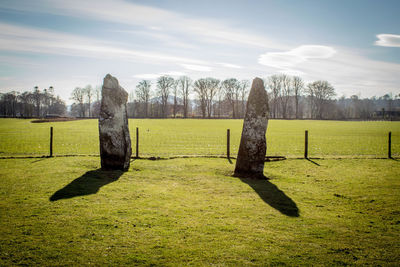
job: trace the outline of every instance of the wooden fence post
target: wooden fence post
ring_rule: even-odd
[[[136,127],[136,158],[139,158],[139,129],[140,128]]]
[[[53,127],[50,127],[50,157],[54,156],[53,155]]]
[[[227,129],[227,159],[230,159],[230,129]]]
[[[305,143],[304,158],[306,158],[307,160],[308,156],[308,130],[306,130],[305,133]]]
[[[391,137],[392,133],[390,132],[389,131],[388,138],[388,158],[390,159],[392,158],[391,153]]]

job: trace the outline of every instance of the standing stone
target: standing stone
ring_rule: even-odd
[[[101,157],[101,168],[109,170],[128,170],[130,164],[131,148],[130,134],[129,133],[127,111],[126,105],[128,98],[128,94],[119,84],[117,79],[109,74],[108,73],[104,79],[102,90],[102,96],[99,120],[100,155]]]
[[[260,78],[254,78],[247,102],[246,114],[244,120],[240,146],[239,148],[234,175],[240,177],[264,178],[263,172],[266,153],[266,132],[268,121],[268,100],[267,93],[264,87],[263,82]]]

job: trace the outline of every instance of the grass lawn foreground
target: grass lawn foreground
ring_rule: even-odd
[[[234,166],[225,159],[190,158],[152,161],[148,160],[134,160],[128,173],[100,171],[99,157],[55,157],[57,158],[0,159],[0,266],[21,265],[160,265],[164,266],[199,265],[369,265],[400,265],[400,259],[400,165],[398,160],[380,159],[330,159],[309,161],[296,159],[265,163],[265,174],[270,180],[243,180],[232,177]]]

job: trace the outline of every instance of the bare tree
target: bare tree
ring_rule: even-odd
[[[128,103],[133,103],[135,100],[135,94],[133,90],[131,90],[128,95]]]
[[[222,109],[223,99],[225,98],[225,94],[224,89],[222,85],[222,82],[220,82],[219,88],[218,88],[216,96],[217,96],[217,106],[218,104],[217,111],[218,117],[221,117],[222,113]]]
[[[101,99],[101,92],[102,94],[101,90],[102,90],[101,86],[96,86],[95,91],[96,101],[100,101]]]
[[[192,81],[189,77],[185,76],[181,76],[178,81],[180,88],[180,94],[182,98],[183,110],[183,114],[184,118],[187,118],[188,113],[188,109],[189,99],[190,88]]]
[[[280,79],[278,75],[273,75],[269,77],[267,82],[268,86],[271,90],[271,94],[272,98],[271,100],[272,110],[272,114],[273,118],[277,118],[278,114],[278,108],[279,100],[281,93],[281,86]]]
[[[33,97],[35,102],[36,114],[37,117],[40,117],[41,112],[41,107],[42,95],[38,87],[39,86],[35,86],[34,88]]]
[[[22,106],[21,115],[27,117],[29,117],[33,116],[34,105],[34,101],[33,94],[30,92],[24,92],[20,95],[19,96],[19,101],[21,102]]]
[[[143,80],[139,82],[139,83],[136,87],[136,94],[139,102],[143,103],[143,113],[144,117],[148,118],[148,109],[149,111],[148,103],[149,105],[150,96],[151,82],[147,80]]]
[[[236,108],[235,102],[237,102],[238,97],[239,93],[237,92],[239,92],[238,87],[239,89],[238,80],[234,78],[229,78],[231,79],[227,79],[222,82],[222,87],[224,91],[226,100],[230,103],[232,110],[232,118],[236,118]]]
[[[173,108],[173,115],[175,119],[176,117],[176,116],[178,109],[178,93],[179,81],[177,80],[175,80],[172,86],[172,91],[174,99]]]
[[[83,89],[88,105],[88,116],[91,117],[91,106],[92,98],[94,94],[94,91],[91,85],[88,85],[84,88]]]
[[[375,109],[375,105],[373,100],[367,98],[362,100],[362,107],[361,118],[364,119],[371,119],[373,115],[373,113]]]
[[[326,81],[316,81],[307,85],[307,93],[308,91],[310,98],[311,103],[312,101],[312,110],[314,114],[313,115],[318,119],[322,119],[325,111],[325,108],[331,97],[335,96],[335,92],[333,86],[332,86]]]
[[[206,81],[206,94],[207,110],[207,114],[208,118],[211,118],[212,111],[213,105],[213,100],[218,91],[220,82],[218,79],[212,78],[207,78]]]
[[[51,109],[51,108],[53,105],[53,101],[55,100],[54,95],[54,89],[51,85],[48,89],[44,89],[42,95],[42,114],[46,115],[48,114],[52,114]]]
[[[239,108],[239,100],[241,88],[240,83],[238,80],[235,87],[233,87],[234,91],[234,101],[236,110],[235,113],[236,116],[233,118],[238,118],[240,117],[239,113],[240,115]]]
[[[241,116],[243,119],[245,115],[246,103],[247,96],[249,91],[248,92],[249,85],[249,81],[247,80],[242,80],[240,83],[240,90],[241,108]]]
[[[174,84],[174,80],[172,77],[168,76],[162,76],[157,79],[157,85],[158,93],[161,98],[161,108],[163,117],[167,118],[168,112],[168,99],[170,91]]]
[[[350,95],[351,105],[349,115],[350,118],[356,119],[360,117],[361,111],[361,100],[360,100],[358,95],[352,95],[351,97]]]
[[[41,110],[41,114],[44,116],[48,114],[49,100],[50,97],[49,96],[48,89],[46,88],[44,88],[42,93]]]
[[[54,106],[55,102],[54,100],[56,100],[55,96],[54,95],[54,88],[53,86],[49,86],[48,91],[49,97],[48,102],[49,100],[49,111],[52,115],[53,113],[50,109]]]
[[[41,93],[37,87],[35,92],[27,92],[19,93],[15,91],[4,93],[0,93],[0,116],[9,116],[14,117],[18,116],[31,117],[37,115],[41,116],[45,114],[64,114],[66,109],[65,103],[58,97],[54,97],[53,92],[51,88],[43,90]],[[36,108],[39,105],[39,113]],[[39,104],[36,102],[39,98]]]
[[[71,99],[75,101],[75,102],[79,107],[79,109],[80,117],[84,117],[85,113],[84,104],[85,91],[83,88],[77,87],[72,91],[71,98]]]
[[[2,108],[1,113],[6,116],[12,117],[16,117],[17,111],[17,107],[19,96],[19,95],[17,92],[13,91],[6,93],[0,95],[0,104]]]
[[[282,114],[282,115],[285,120],[288,116],[288,107],[291,94],[292,90],[291,85],[291,80],[290,76],[286,75],[287,74],[283,74],[279,76],[279,78],[281,91],[280,102]]]
[[[137,113],[137,112],[135,113],[137,106],[135,102],[135,95],[134,90],[130,90],[129,94],[128,95],[128,100],[126,105],[127,109],[127,112],[128,118],[134,118]]]
[[[207,108],[207,79],[202,78],[197,80],[196,80],[193,87],[194,91],[197,95],[199,103],[200,103],[200,107],[203,119],[204,117],[205,119]]]
[[[292,80],[292,84],[295,100],[295,115],[297,120],[299,117],[299,99],[303,91],[304,87],[304,83],[302,79],[303,78],[297,77],[299,76],[294,76]]]
[[[390,91],[390,93],[384,95],[383,98],[385,100],[387,107],[387,111],[389,114],[389,120],[392,120],[392,113],[393,99],[393,95]]]

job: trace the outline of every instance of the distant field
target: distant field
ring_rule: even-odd
[[[359,156],[372,157],[387,157],[387,133],[392,130],[392,156],[400,156],[400,122],[388,122],[378,121],[364,122],[277,120],[270,120],[267,133],[267,155],[274,156],[301,157],[304,152],[304,131],[309,130],[309,156],[314,157],[355,157]],[[231,129],[231,155],[235,156],[238,149],[242,125],[242,120],[160,119],[129,119],[129,125],[133,147],[135,152],[135,129],[139,126],[140,134],[140,156],[212,155],[226,155],[226,130]],[[99,154],[98,133],[98,123],[96,119],[49,123],[30,123],[30,120],[14,119],[0,119],[0,156],[25,155],[47,155],[49,150],[49,127],[54,126],[54,155],[78,155]]]

